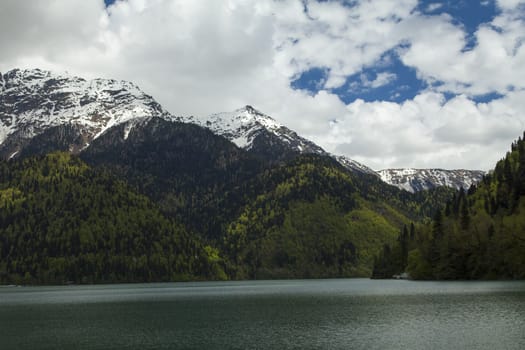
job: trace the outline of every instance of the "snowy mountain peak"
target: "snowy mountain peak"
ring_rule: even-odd
[[[461,169],[455,170],[433,169],[423,169],[406,168],[402,169],[387,169],[377,172],[383,181],[390,184],[413,193],[418,191],[431,189],[436,187],[445,186],[457,189],[463,188],[468,189],[471,185],[480,182],[485,172],[477,170],[467,170]]]
[[[254,108],[250,105],[246,105],[246,106],[238,110],[239,111],[245,111],[251,114],[257,114],[262,115],[264,114]]]
[[[215,113],[200,123],[214,132],[227,138],[239,147],[247,149],[252,149],[254,140],[262,133],[268,132],[276,136],[284,142],[291,143],[294,141],[298,141],[297,149],[310,141],[299,137],[296,133],[279,123],[271,117],[260,112],[251,106],[248,105],[232,112]]]
[[[209,128],[215,133],[223,136],[227,138],[238,146],[268,158],[275,160],[281,160],[286,158],[295,154],[315,154],[329,156],[338,161],[341,165],[350,170],[362,173],[377,175],[373,170],[355,161],[344,156],[338,156],[330,154],[320,147],[311,141],[298,135],[297,133],[277,121],[273,118],[261,112],[249,105],[231,112],[213,114],[205,120],[200,122],[202,126]]]
[[[169,114],[150,96],[141,91],[136,85],[130,82],[111,79],[98,79],[88,80],[66,74],[58,74],[48,71],[37,69],[14,69],[0,76],[0,141],[5,151],[17,152],[25,140],[32,138],[50,128],[62,125],[74,125],[80,129],[86,145],[112,126],[137,118],[151,117],[155,116],[169,118]],[[9,146],[10,150],[5,150]]]

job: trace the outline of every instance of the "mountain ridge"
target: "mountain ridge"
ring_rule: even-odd
[[[284,163],[301,154],[314,154],[331,157],[348,170],[358,173],[377,176],[387,183],[413,193],[443,185],[455,188],[467,187],[481,179],[481,172],[456,170],[436,176],[428,176],[423,170],[400,176],[397,169],[387,169],[376,172],[368,167],[345,156],[331,154],[315,143],[303,137],[271,117],[248,105],[234,111],[213,114],[203,119],[188,117],[176,117],[163,108],[154,98],[146,94],[134,83],[109,79],[94,79],[88,80],[67,74],[60,74],[38,69],[14,69],[0,75],[0,157],[7,159],[34,152],[40,153],[44,150],[61,150],[76,154],[85,149],[96,139],[114,126],[127,123],[123,133],[124,140],[129,134],[130,130],[145,120],[156,117],[171,121],[178,121],[196,124],[209,129],[216,134],[224,137],[239,147],[248,151],[271,163]]]

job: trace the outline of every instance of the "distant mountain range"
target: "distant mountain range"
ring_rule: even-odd
[[[313,154],[331,157],[344,167],[354,172],[379,176],[385,182],[410,192],[415,192],[443,186],[468,188],[482,179],[483,171],[427,169],[388,169],[377,172],[345,156],[331,154],[270,117],[248,105],[233,112],[214,114],[203,120],[189,117],[177,117],[168,112],[150,96],[141,91],[139,87],[129,82],[104,79],[87,80],[69,75],[60,75],[38,69],[28,70],[14,69],[0,76],[0,157],[7,159],[35,153],[43,153],[54,150],[68,151],[75,154],[89,147],[92,142],[113,127],[123,125],[122,134],[123,139],[127,138],[131,129],[143,125],[145,121],[155,117],[166,120],[198,124],[229,140],[239,147],[262,159],[273,163],[286,162],[301,154]]]
[[[388,169],[377,171],[382,180],[388,183],[410,192],[414,192],[432,189],[441,186],[449,187],[460,190],[460,188],[467,189],[472,185],[480,182],[485,174],[485,171],[473,170],[466,170],[420,169],[405,168],[407,169]]]

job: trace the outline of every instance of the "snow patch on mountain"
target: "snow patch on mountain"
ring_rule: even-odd
[[[378,176],[377,172],[376,172],[370,168],[360,163],[345,156],[331,155],[334,159],[335,159],[342,165],[346,168],[352,170],[359,172],[368,174]]]

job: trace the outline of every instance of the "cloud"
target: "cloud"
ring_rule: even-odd
[[[426,15],[417,11],[418,0],[375,0],[358,2],[301,0],[278,1],[238,0],[196,1],[178,0],[121,0],[106,8],[103,1],[63,0],[27,5],[17,0],[3,0],[0,4],[0,72],[17,67],[53,69],[87,77],[107,77],[134,81],[174,114],[204,116],[216,112],[233,110],[247,104],[253,105],[331,151],[348,155],[376,169],[390,166],[489,168],[504,154],[512,140],[521,134],[524,127],[525,53],[525,31],[521,1],[498,0],[499,13],[491,22],[481,25],[474,34],[475,46],[466,49],[466,34],[463,27],[447,14]],[[343,86],[349,76],[362,74],[369,69],[380,68],[381,72],[374,77],[363,76],[359,83],[361,89],[377,88],[398,80],[395,71],[389,71],[386,53],[395,55],[429,84],[429,89],[402,103],[357,100],[346,104],[330,89]],[[312,68],[321,68],[328,76],[320,91],[313,94],[291,88],[291,82]],[[485,104],[473,103],[473,95],[498,92],[505,97]],[[443,92],[453,92],[459,96],[447,101]]]
[[[498,7],[503,10],[505,11],[517,9],[516,8],[521,5],[525,5],[525,1],[523,0],[497,0],[496,2]]]
[[[377,73],[374,79],[370,79],[366,73],[362,73],[359,75],[359,79],[352,82],[348,85],[348,91],[354,94],[357,94],[370,91],[370,90],[379,88],[380,87],[391,84],[393,82],[397,79],[397,75],[393,73],[387,72],[380,72],[382,73]]]
[[[520,111],[525,107],[525,92],[513,92],[504,98],[487,103],[475,103],[465,96],[459,96],[447,101],[442,93],[424,92],[412,99],[400,104],[386,101],[368,102],[358,100],[348,105],[346,112],[327,128],[322,135],[317,136],[320,143],[327,145],[329,150],[338,153],[344,153],[376,169],[407,166],[418,167],[468,168],[490,169],[504,154],[509,147],[509,141],[520,136],[525,127],[525,118]]]
[[[441,3],[430,3],[426,8],[426,12],[432,12],[437,10],[443,7],[443,4]]]
[[[25,3],[14,0],[4,0],[0,5],[0,43],[2,47],[2,66],[8,64],[35,58],[52,63],[62,61],[64,52],[69,55],[77,50],[84,53],[89,50],[100,49],[104,44],[100,36],[101,30],[107,22],[103,2],[91,1],[66,1],[38,2],[32,3],[30,7]]]
[[[277,58],[280,70],[287,73],[291,77],[315,67],[329,67],[329,75],[324,88],[337,88],[344,84],[347,76],[360,72],[364,67],[371,64],[380,59],[382,54],[398,45],[401,39],[394,29],[401,21],[411,16],[411,12],[418,2],[414,0],[403,0],[394,2],[387,0],[358,2],[351,7],[346,6],[341,2],[333,1],[329,2],[305,1],[306,12],[301,8],[300,14],[290,15],[289,4],[294,2],[279,2],[279,7],[275,12],[275,24],[277,29],[275,39],[281,49],[278,53]],[[281,14],[281,6],[287,9]]]
[[[464,49],[467,45],[466,34],[461,26],[457,25],[449,15],[443,15],[430,17],[416,16],[404,22],[400,29],[410,44],[408,48],[400,52],[400,56],[404,64],[416,69],[420,77],[430,83],[439,82],[438,90],[474,96],[495,92],[503,94],[512,89],[525,89],[525,83],[525,45],[525,23],[522,18],[522,13],[518,12],[504,12],[494,18],[492,22],[481,25],[474,34],[476,45],[470,49]]]
[[[382,86],[387,85],[391,83],[396,80],[397,77],[396,74],[387,72],[383,72],[377,74],[375,79],[369,81],[366,75],[361,75],[361,80],[364,87],[374,88],[378,88]]]

